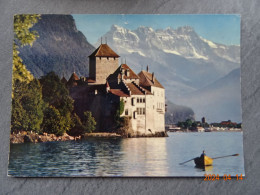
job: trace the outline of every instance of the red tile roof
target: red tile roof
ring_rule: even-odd
[[[87,82],[90,83],[94,83],[97,82],[93,79],[87,78]]]
[[[144,92],[139,89],[134,83],[126,83],[126,85],[129,89],[131,91],[131,95],[144,95]]]
[[[121,64],[113,74],[109,76],[108,80],[121,79],[122,75],[123,77],[123,79],[139,79],[138,75],[126,64]],[[122,74],[122,68],[125,71],[123,75]],[[129,76],[127,76],[127,71],[129,71]]]
[[[130,96],[122,91],[123,90],[117,89],[110,89],[110,93],[111,93],[117,96],[122,97],[130,97]]]
[[[153,86],[161,88],[164,88],[156,78],[154,76],[154,83],[152,80],[152,73],[147,72],[143,70],[144,71],[141,71],[138,75],[140,79],[140,86],[145,87]]]
[[[77,84],[78,79],[79,81],[79,77],[77,76],[75,72],[71,75],[71,76],[67,83],[68,86],[76,86]]]
[[[113,51],[107,44],[102,44],[88,57],[121,57]]]

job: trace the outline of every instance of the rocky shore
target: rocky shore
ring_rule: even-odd
[[[23,131],[16,134],[14,133],[10,135],[10,143],[14,144],[21,143],[39,143],[44,142],[63,141],[68,141],[85,139],[90,138],[129,138],[148,137],[168,137],[167,133],[165,132],[160,132],[153,134],[146,135],[142,135],[138,134],[139,135],[133,135],[129,134],[128,136],[123,136],[119,134],[115,133],[102,132],[98,133],[85,133],[84,135],[80,136],[71,136],[66,133],[65,134],[61,136],[57,136],[53,134],[46,134],[48,133],[39,134],[32,132],[27,132]]]
[[[20,132],[17,134],[11,134],[10,137],[10,143],[14,143],[12,144],[19,143],[34,143],[43,142],[60,141],[66,141],[77,140],[81,139],[81,136],[75,136],[77,137],[69,136],[66,132],[65,134],[61,136],[57,136],[53,134],[51,134],[43,133],[42,135],[32,132]]]

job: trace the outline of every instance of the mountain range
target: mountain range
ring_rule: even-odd
[[[134,30],[127,29],[116,25],[112,25],[110,30],[102,36],[108,40],[108,44],[117,52],[120,53],[121,57],[125,61],[137,72],[149,65],[149,71],[154,72],[156,76],[166,89],[166,97],[172,102],[191,107],[194,111],[197,120],[204,116],[212,122],[230,119],[238,122],[241,121],[240,86],[240,46],[215,43],[198,35],[193,28],[189,26],[185,26],[174,29],[170,28],[162,29],[153,29],[149,27],[141,26]],[[100,45],[100,39],[95,45]],[[225,93],[225,98],[221,96]]]
[[[195,116],[197,120],[204,116],[213,122],[223,120],[228,120],[241,121],[240,98],[240,46],[219,44],[206,39],[198,35],[193,28],[186,26],[180,27],[176,29],[169,28],[163,29],[153,29],[149,27],[141,26],[134,30],[127,29],[116,25],[112,25],[109,31],[103,35],[106,39],[109,46],[121,56],[122,62],[126,62],[134,71],[138,73],[148,65],[150,72],[154,72],[156,77],[166,89],[167,100],[174,103],[168,103],[170,108],[167,116],[183,116],[180,120],[184,120]],[[88,57],[100,44],[100,40],[93,46],[88,42],[87,38],[77,29],[73,17],[69,15],[42,15],[38,23],[33,26],[32,30],[36,30],[40,37],[35,41],[32,47],[28,46],[20,48],[20,55],[25,65],[33,74],[37,78],[51,71],[55,71],[60,76],[64,75],[68,79],[74,70],[80,76],[88,76]],[[170,122],[172,117],[168,117]]]

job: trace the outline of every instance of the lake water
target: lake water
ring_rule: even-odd
[[[9,167],[8,174],[12,176],[25,177],[43,177],[50,176],[59,177],[76,176],[80,177],[85,176],[204,176],[205,173],[210,174],[218,174],[222,176],[225,174],[233,176],[244,174],[243,143],[243,132],[206,132],[204,133],[168,133],[170,137],[164,138],[135,138],[123,139],[119,138],[115,139],[98,139],[94,138],[86,140],[61,142],[12,144],[10,145]],[[193,161],[187,163],[179,166],[179,162],[183,162],[200,155],[204,149],[209,157],[214,157],[238,153],[241,155],[235,157],[231,157],[214,160],[214,165],[206,168],[206,170],[196,168]]]

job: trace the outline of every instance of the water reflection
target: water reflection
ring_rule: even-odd
[[[15,176],[27,176],[31,177],[46,176],[147,176],[204,176],[205,173],[222,175],[227,173],[234,176],[237,174],[244,174],[244,165],[242,139],[242,133],[229,133],[223,132],[221,133],[169,133],[169,137],[165,138],[141,138],[119,139],[97,139],[93,138],[82,141],[55,142],[34,144],[30,143],[18,144],[11,144],[10,148],[9,165],[8,174]],[[238,157],[225,158],[214,160],[213,166],[208,166],[204,169],[196,168],[193,161],[187,163],[183,165],[179,165],[180,162],[184,162],[199,155],[204,148],[208,156],[212,157],[229,154],[240,153]]]
[[[128,139],[122,142],[122,149],[124,152],[124,158],[125,164],[124,171],[124,175],[129,176],[164,176],[168,174],[167,154],[166,147],[166,138],[137,138],[135,139]]]

